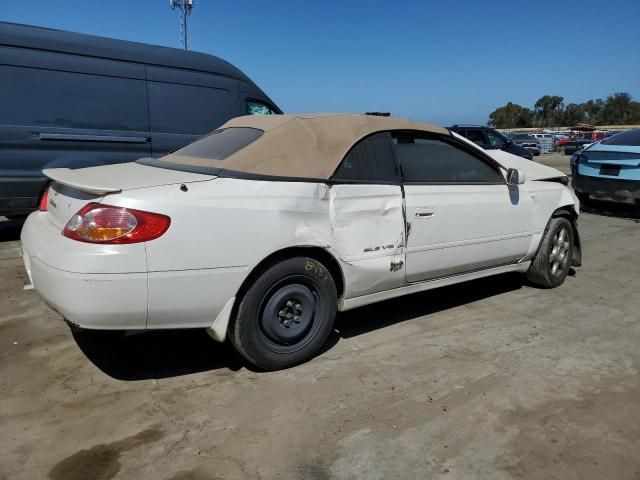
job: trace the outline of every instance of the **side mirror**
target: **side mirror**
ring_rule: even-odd
[[[525,183],[525,176],[523,171],[517,169],[509,168],[507,172],[507,176],[506,177],[508,185],[520,185]]]

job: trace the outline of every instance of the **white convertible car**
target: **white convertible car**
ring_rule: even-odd
[[[209,135],[162,158],[76,170],[52,169],[44,172],[52,181],[38,211],[30,215],[21,231],[25,265],[34,286],[47,303],[73,325],[81,328],[112,330],[207,328],[213,338],[221,342],[227,337],[246,359],[262,369],[280,369],[303,361],[317,353],[332,330],[336,312],[416,292],[506,272],[524,272],[532,284],[551,288],[562,284],[570,267],[581,265],[581,251],[576,221],[580,207],[561,172],[499,151],[488,152],[441,127],[394,118],[365,115],[311,114],[237,117]]]

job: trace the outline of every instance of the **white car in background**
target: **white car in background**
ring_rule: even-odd
[[[402,119],[364,115],[247,116],[233,119],[211,134],[163,158],[74,170],[53,169],[43,172],[53,181],[39,211],[29,215],[22,232],[25,267],[42,298],[71,324],[86,329],[121,330],[207,328],[214,339],[222,341],[227,337],[246,359],[262,369],[280,369],[302,362],[317,353],[331,333],[336,312],[412,293],[506,272],[525,272],[532,283],[548,288],[562,284],[571,265],[580,266],[581,257],[577,223],[579,205],[561,172],[497,150],[488,152],[443,128]]]

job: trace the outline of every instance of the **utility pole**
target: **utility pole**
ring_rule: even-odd
[[[179,11],[180,36],[182,45],[185,50],[189,50],[189,17],[194,7],[195,0],[169,0],[171,8]]]

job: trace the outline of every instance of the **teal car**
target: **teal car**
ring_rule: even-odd
[[[634,129],[616,134],[599,142],[590,145],[574,154],[571,159],[572,185],[577,196],[584,204],[593,198],[640,205],[640,129]]]

